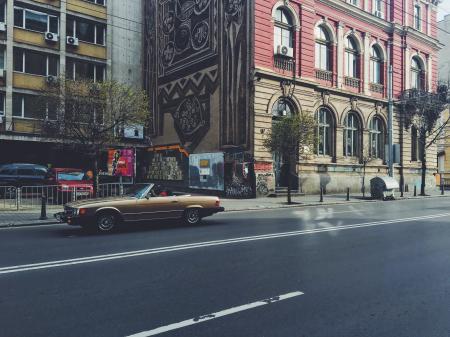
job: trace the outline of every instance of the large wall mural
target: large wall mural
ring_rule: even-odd
[[[223,0],[224,20],[224,35],[222,43],[223,49],[222,53],[223,75],[221,84],[222,88],[222,128],[221,141],[222,145],[236,145],[248,147],[249,137],[250,104],[249,103],[249,69],[251,68],[249,57],[250,26],[249,21],[250,1],[244,0]]]
[[[154,52],[146,51],[146,59],[153,57],[154,63],[149,62],[145,65],[147,73],[147,87],[154,86],[153,92],[156,96],[157,103],[154,119],[156,135],[163,137],[164,121],[168,122],[167,115],[172,117],[173,124],[182,144],[192,153],[210,130],[212,118],[218,121],[214,135],[217,135],[217,143],[221,145],[217,152],[229,144],[249,149],[249,123],[250,119],[249,78],[251,63],[249,56],[250,26],[250,12],[251,1],[245,0],[147,0],[146,9],[146,29],[153,27],[153,35],[146,30],[145,48],[153,48]]]

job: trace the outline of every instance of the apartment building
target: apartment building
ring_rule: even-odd
[[[178,157],[178,171],[190,169],[186,158],[176,153],[166,154],[167,146],[196,154],[207,152],[224,153],[225,192],[232,196],[248,196],[254,194],[266,194],[277,187],[285,187],[290,175],[282,157],[270,154],[262,145],[262,141],[278,118],[297,113],[312,113],[318,121],[316,148],[311,156],[298,160],[296,185],[305,193],[318,191],[321,186],[330,191],[361,190],[364,156],[372,159],[366,168],[368,182],[372,176],[387,174],[386,150],[388,127],[388,68],[393,66],[393,95],[397,101],[403,91],[412,88],[434,90],[437,77],[437,53],[439,49],[436,22],[438,0],[381,1],[371,0],[281,0],[229,1],[209,0],[196,2],[177,0],[158,1],[146,0],[145,84],[154,103],[153,138],[157,160],[164,166],[164,155]],[[401,154],[394,171],[395,178],[410,186],[420,183],[420,150],[416,131],[404,128],[399,108],[395,105],[393,125],[394,143],[400,144]],[[434,184],[433,174],[436,170],[436,148],[427,150],[429,186]],[[161,174],[160,179],[170,181],[175,175]]]
[[[61,75],[74,79],[86,78],[95,81],[113,79],[139,87],[141,83],[141,37],[142,31],[141,0],[134,0],[2,0],[0,4],[0,100],[0,149],[5,154],[0,161],[22,161],[46,164],[76,164],[75,156],[57,149],[51,139],[44,139],[40,134],[43,114],[49,119],[55,118],[55,112],[48,106],[45,111],[38,111],[36,102],[42,89],[51,84]]]

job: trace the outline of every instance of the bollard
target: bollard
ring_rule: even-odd
[[[405,192],[409,192],[409,187],[407,183],[405,187]]]
[[[444,184],[441,184],[441,195],[444,195]]]
[[[404,187],[403,183],[400,187],[400,188],[401,195],[399,196],[404,197]]]
[[[350,201],[350,188],[347,188],[347,194],[346,201]]]
[[[321,187],[320,190],[320,202],[323,202],[323,187]]]
[[[39,219],[40,220],[47,220],[46,209],[46,198],[45,194],[42,194],[41,201],[41,215]]]
[[[418,196],[417,195],[417,188],[415,184],[414,186],[414,197]]]

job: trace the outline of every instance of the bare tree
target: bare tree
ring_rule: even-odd
[[[63,144],[68,145],[88,156],[91,160],[94,178],[94,196],[96,196],[98,184],[98,158],[103,151],[112,146],[119,145],[124,127],[140,124],[145,125],[150,116],[147,96],[143,90],[137,90],[115,81],[108,81],[96,83],[88,80],[80,80],[74,81],[61,78],[57,82],[46,87],[43,91],[41,100],[47,112],[43,126],[43,132],[46,136],[56,138]]]
[[[272,153],[280,154],[287,163],[289,172],[287,200],[288,204],[292,203],[291,195],[292,185],[292,176],[295,176],[295,165],[299,157],[303,157],[309,154],[309,151],[314,148],[316,124],[314,117],[309,112],[288,117],[285,117],[273,123],[272,128],[266,136],[263,142],[265,148]]]
[[[411,89],[403,92],[400,102],[405,123],[404,124],[406,129],[413,127],[417,132],[419,148],[419,154],[421,162],[421,189],[420,194],[425,196],[426,174],[427,167],[426,156],[426,150],[438,141],[449,120],[446,121],[438,126],[437,123],[440,120],[442,113],[446,108],[449,101],[448,96],[448,87],[445,85],[439,85],[436,92],[429,92],[417,89]]]

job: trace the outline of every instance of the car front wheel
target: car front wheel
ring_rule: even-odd
[[[100,232],[110,232],[112,231],[117,227],[118,223],[118,218],[115,214],[111,213],[101,213],[97,218],[97,230]]]
[[[184,220],[187,224],[194,225],[199,224],[201,221],[201,217],[200,210],[197,208],[190,208],[192,209],[187,209],[184,214]]]

